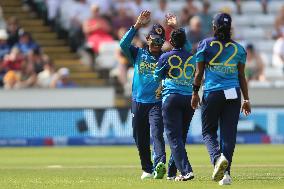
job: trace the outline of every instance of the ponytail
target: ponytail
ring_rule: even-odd
[[[215,28],[214,33],[214,38],[215,36],[218,40],[223,41],[230,41],[231,39],[231,27],[227,27],[223,26],[218,28],[217,27]]]

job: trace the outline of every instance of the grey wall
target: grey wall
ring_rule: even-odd
[[[104,87],[102,88],[88,88],[64,89],[38,89],[4,90],[0,90],[0,109],[15,108],[49,108],[100,108],[113,107],[114,105],[115,96],[114,89],[109,87]]]

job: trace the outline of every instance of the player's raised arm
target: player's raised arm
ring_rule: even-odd
[[[132,63],[134,63],[137,55],[138,49],[138,47],[133,46],[131,43],[137,32],[141,27],[145,27],[150,21],[151,20],[150,18],[151,14],[150,11],[142,11],[140,15],[138,17],[136,22],[134,26],[131,27],[128,31],[123,37],[120,41],[120,46],[124,54],[129,58]]]
[[[176,15],[169,13],[165,16],[166,20],[166,24],[173,29],[178,29],[178,23]]]
[[[134,26],[135,29],[137,30],[141,28],[141,27],[145,27],[146,26],[150,23],[151,19],[151,12],[147,10],[143,11],[142,11],[138,17],[136,22]]]
[[[176,15],[169,13],[164,17],[166,18],[166,22],[167,26],[171,27],[174,31],[175,30],[179,29],[179,25],[177,20],[178,20]],[[191,52],[192,49],[192,45],[191,44],[187,39],[183,48],[188,52]]]

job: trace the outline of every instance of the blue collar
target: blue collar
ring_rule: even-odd
[[[174,48],[171,50],[176,51],[180,51],[184,48]]]

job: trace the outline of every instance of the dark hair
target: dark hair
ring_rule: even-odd
[[[171,43],[174,48],[182,48],[186,42],[186,37],[185,32],[183,28],[178,28],[180,29],[174,30],[172,31],[171,36]]]
[[[246,45],[246,49],[249,50],[254,51],[254,45],[250,43]]]
[[[220,26],[222,27],[213,26],[214,28],[214,38],[215,36],[218,40],[223,41],[230,41],[231,39],[231,27],[229,26]]]

